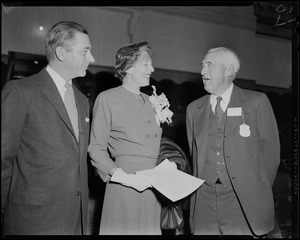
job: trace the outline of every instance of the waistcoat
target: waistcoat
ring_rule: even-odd
[[[224,141],[224,134],[226,118],[226,112],[223,114],[220,123],[217,119],[212,110],[211,111],[209,121],[208,139],[208,143],[206,156],[205,163],[205,171],[204,178],[209,186],[214,186],[215,183],[218,177],[224,186],[229,186],[230,182],[227,170],[226,165],[223,149]]]

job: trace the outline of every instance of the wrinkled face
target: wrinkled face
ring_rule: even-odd
[[[141,50],[141,54],[137,60],[134,64],[128,71],[129,75],[130,74],[133,81],[135,85],[139,87],[148,86],[150,82],[150,78],[151,74],[154,70],[153,66],[152,65],[152,61],[149,55],[145,50]]]
[[[70,79],[72,79],[78,77],[82,77],[86,75],[86,71],[90,63],[93,63],[95,60],[91,53],[91,46],[90,41],[88,35],[85,34],[80,32],[76,32],[74,38],[68,45],[64,47],[65,51],[63,52],[65,53],[63,63],[66,70],[66,73]]]
[[[219,53],[217,52],[213,52],[215,53],[208,53],[205,57],[202,62],[202,68],[201,73],[205,90],[210,93],[213,94],[220,96],[221,95],[226,91],[231,82],[227,77],[227,68],[225,64],[223,63]]]

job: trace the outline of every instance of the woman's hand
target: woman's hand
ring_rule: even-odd
[[[150,183],[150,178],[146,176],[135,174],[128,174],[121,169],[122,168],[117,168],[111,178],[111,181],[120,183],[125,186],[134,188],[136,190],[140,192],[144,191],[145,190],[150,187],[152,187]]]

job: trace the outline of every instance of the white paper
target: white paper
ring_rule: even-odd
[[[174,202],[179,200],[187,196],[193,192],[201,186],[204,182],[204,180],[200,179],[176,169],[168,159],[163,160],[159,165],[152,169],[145,170],[136,172],[136,174],[140,174],[145,175],[151,178],[150,184],[161,193],[168,198]]]
[[[240,107],[237,107],[233,108],[227,108],[227,116],[242,116],[242,108]]]

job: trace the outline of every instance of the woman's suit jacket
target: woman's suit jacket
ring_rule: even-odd
[[[88,100],[77,88],[73,86],[79,118],[79,142],[77,142],[73,129],[62,99],[54,82],[47,71],[44,69],[37,74],[27,78],[9,81],[2,91],[2,117],[1,168],[1,215],[4,211],[4,221],[3,234],[23,234],[29,235],[38,234],[75,234],[75,229],[80,211],[82,211],[84,232],[86,227],[87,217],[88,192],[87,173],[87,150],[89,135],[89,109]]]
[[[230,101],[228,105],[227,112],[229,108],[241,107],[244,114],[244,120],[245,124],[249,125],[251,133],[249,137],[242,137],[239,132],[240,126],[243,122],[242,116],[227,116],[225,126],[223,150],[229,176],[235,191],[253,231],[258,235],[263,234],[271,230],[274,226],[274,207],[272,187],[280,161],[280,147],[278,130],[276,120],[270,103],[265,94],[258,92],[242,89],[234,85]],[[193,175],[200,178],[204,179],[204,166],[208,141],[209,118],[211,109],[210,100],[210,95],[206,95],[190,103],[187,109],[187,133],[190,150],[193,160]],[[193,219],[194,211],[197,207],[196,196],[197,192],[191,198],[190,221],[191,227],[197,219]],[[200,186],[198,191],[202,191]]]

